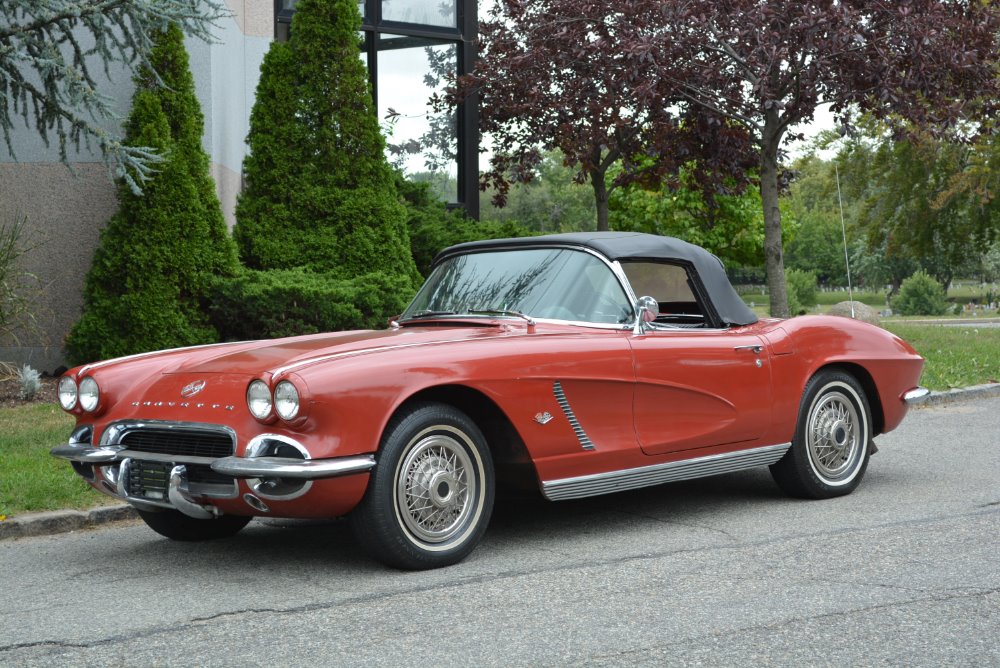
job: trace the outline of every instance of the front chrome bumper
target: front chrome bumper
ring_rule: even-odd
[[[214,472],[238,478],[278,477],[306,480],[322,479],[367,472],[375,467],[375,455],[368,454],[338,458],[305,460],[297,458],[273,457],[240,457],[232,456],[196,463],[207,463]],[[50,452],[55,457],[77,462],[104,465],[124,460],[132,455],[155,460],[176,460],[192,463],[196,459],[201,460],[210,458],[182,457],[166,455],[152,456],[148,453],[134,453],[120,446],[110,446],[94,447],[89,444],[70,443],[53,447]]]
[[[106,493],[117,497],[142,510],[174,509],[196,519],[211,519],[221,515],[219,508],[212,504],[214,499],[233,498],[237,493],[235,478],[246,479],[252,491],[244,495],[244,499],[253,509],[268,512],[267,505],[254,494],[270,498],[294,498],[305,492],[314,480],[370,472],[375,466],[375,457],[371,454],[317,460],[274,456],[214,457],[160,453],[130,450],[124,444],[94,446],[89,443],[71,442],[50,449],[53,456],[71,461],[77,473]],[[133,462],[141,468],[138,480],[142,480],[141,462],[158,467],[166,479],[166,488],[137,496],[130,492],[130,479],[133,475]],[[192,479],[192,468],[212,471],[233,481],[228,491],[224,485],[206,483],[203,475]],[[268,496],[263,490],[285,479],[285,491],[276,496]],[[96,476],[96,468],[102,469],[101,479]]]

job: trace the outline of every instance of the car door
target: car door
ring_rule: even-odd
[[[646,454],[652,455],[755,440],[763,436],[771,422],[771,377],[768,351],[764,339],[740,328],[734,331],[723,330],[653,331],[630,339],[636,378],[633,406],[635,429],[640,446]]]
[[[629,339],[636,378],[633,405],[634,426],[639,444],[646,454],[654,455],[734,443],[751,442],[763,436],[771,422],[771,371],[767,342],[747,327],[725,328],[713,320],[714,309],[706,308],[704,292],[692,276],[693,268],[682,264],[644,261],[621,264],[637,296],[652,296],[660,307],[656,322]]]

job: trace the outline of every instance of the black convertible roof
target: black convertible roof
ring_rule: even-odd
[[[695,276],[724,325],[747,325],[757,321],[757,317],[732,288],[721,261],[718,257],[702,248],[676,238],[633,232],[581,232],[541,236],[477,241],[455,245],[444,250],[435,258],[435,264],[446,258],[457,254],[529,247],[585,247],[598,252],[612,261],[660,261],[686,265],[694,269]]]

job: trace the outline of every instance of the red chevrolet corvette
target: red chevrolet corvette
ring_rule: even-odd
[[[795,497],[826,498],[849,493],[861,482],[877,435],[895,429],[911,404],[928,394],[918,383],[923,361],[907,343],[883,329],[848,319],[819,316],[759,320],[734,292],[718,259],[701,248],[670,238],[633,233],[579,233],[467,243],[444,250],[408,309],[384,331],[356,331],[178,349],[90,364],[70,370],[59,382],[59,403],[78,419],[68,443],[52,449],[96,489],[129,502],[152,529],[174,540],[198,540],[233,535],[255,516],[310,518],[348,516],[358,540],[375,558],[395,567],[417,569],[455,564],[473,550],[489,525],[497,480],[536,487],[550,500],[572,499],[768,465],[779,487]]]

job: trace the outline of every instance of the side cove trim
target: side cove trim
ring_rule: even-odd
[[[592,451],[596,449],[594,444],[589,438],[574,413],[567,399],[563,388],[560,381],[553,382],[553,392],[555,397],[578,439],[582,448],[585,450]]]

